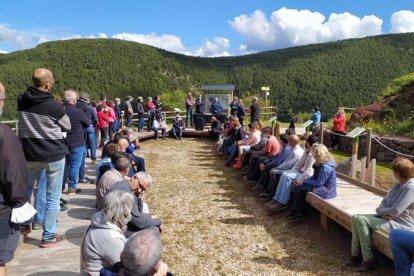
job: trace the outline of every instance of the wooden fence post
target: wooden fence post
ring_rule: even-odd
[[[366,174],[366,157],[362,157],[364,158],[361,158],[361,169],[360,180],[364,182],[365,182]]]
[[[371,162],[371,183],[370,181],[371,186],[375,186],[376,170],[376,159],[372,159]]]
[[[352,158],[351,173],[351,177],[354,179],[356,179],[356,167],[358,156],[359,138],[359,136],[358,136],[354,138],[352,144]]]
[[[367,131],[366,144],[365,148],[366,154],[366,168],[368,169],[370,165],[371,160],[371,156],[372,138],[372,128],[368,128]]]

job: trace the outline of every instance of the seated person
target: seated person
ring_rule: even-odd
[[[158,140],[158,131],[161,130],[162,132],[162,139],[165,139],[166,131],[167,127],[162,117],[163,116],[157,116],[153,122],[152,128],[154,132],[154,139],[157,140]]]
[[[410,275],[414,275],[414,265],[413,261],[414,253],[414,232],[412,231],[401,229],[395,229],[391,231],[389,237],[391,247],[393,255],[394,265],[395,272],[397,276]]]
[[[306,179],[301,183],[296,183],[294,187],[294,200],[291,212],[287,217],[289,219],[294,219],[302,217],[305,212],[305,200],[307,192],[311,191],[323,199],[328,199],[336,197],[336,180],[335,161],[325,145],[321,144],[314,144],[312,147],[311,152],[315,160],[313,176]]]
[[[311,152],[312,145],[318,142],[318,138],[315,136],[309,136],[306,141],[305,146],[305,151],[300,159],[291,170],[283,172],[281,176],[274,196],[272,200],[268,205],[270,211],[280,211],[286,209],[289,201],[292,190],[292,185],[298,185],[302,183],[306,179],[313,175],[313,167],[315,160]]]
[[[266,191],[258,195],[261,198],[271,200],[276,190],[279,180],[280,175],[284,172],[293,168],[295,164],[299,161],[302,156],[304,151],[300,145],[300,138],[296,135],[289,135],[288,142],[291,148],[291,152],[283,162],[278,166],[270,170],[270,178],[268,183],[266,187]]]
[[[128,180],[123,180],[112,185],[107,191],[110,192],[116,190],[122,190],[134,195],[134,203],[131,212],[131,218],[128,224],[127,231],[129,232],[125,235],[129,236],[133,232],[139,231],[151,227],[157,227],[161,233],[162,229],[162,223],[160,219],[156,218],[152,218],[150,214],[144,210],[146,205],[143,200],[144,192],[152,186],[152,178],[148,173],[144,172],[139,172],[130,179]]]
[[[259,180],[257,184],[251,189],[255,191],[258,190],[266,190],[269,181],[270,175],[270,170],[278,166],[283,163],[284,160],[288,157],[292,150],[288,142],[288,137],[290,137],[286,134],[281,134],[280,136],[281,148],[278,154],[269,159],[265,160],[261,163],[259,164],[260,174]]]
[[[97,184],[103,174],[105,172],[113,168],[114,168],[114,166],[111,162],[111,159],[114,153],[117,152],[118,148],[119,147],[115,144],[111,143],[112,144],[108,144],[105,146],[107,150],[106,156],[102,158],[96,166],[96,180]]]
[[[179,114],[177,114],[173,121],[173,125],[172,129],[173,135],[175,138],[180,140],[182,139],[182,135],[184,128],[185,128],[184,123]]]
[[[246,139],[238,141],[236,142],[237,147],[233,147],[238,153],[238,158],[239,158],[237,163],[233,165],[233,168],[239,169],[242,167],[242,163],[244,152],[248,152],[252,146],[254,146],[258,144],[261,140],[261,131],[257,128],[257,124],[255,123],[249,123],[248,127],[249,129],[250,134],[249,135]]]
[[[414,211],[414,164],[409,160],[398,156],[391,164],[391,165],[396,182],[384,197],[376,211],[376,215],[362,215],[357,214],[352,216],[352,243],[351,252],[352,256],[347,265],[354,266],[360,265],[357,269],[358,272],[368,271],[376,268],[378,264],[373,254],[371,247],[371,243],[370,230],[379,230],[388,232],[392,229],[404,229],[409,230],[413,228],[414,222],[412,215]]]
[[[120,256],[127,240],[123,234],[123,229],[130,220],[130,215],[134,200],[132,195],[124,191],[118,190],[107,194],[103,201],[102,210],[94,214],[91,219],[91,223],[84,237],[81,248],[81,275],[99,275],[100,271],[103,267],[110,267],[120,261]]]
[[[243,180],[248,181],[257,181],[260,175],[260,171],[259,164],[269,159],[279,153],[280,147],[279,141],[277,139],[273,134],[272,136],[272,131],[271,127],[264,127],[262,134],[262,139],[258,145],[262,143],[263,140],[266,141],[262,149],[258,151],[252,151],[257,145],[251,148],[249,152],[244,155],[246,156],[251,155],[249,159],[247,164],[248,166],[248,170],[246,174],[243,178]],[[248,158],[243,158],[246,159]]]
[[[97,183],[96,192],[97,207],[101,209],[102,200],[106,194],[108,189],[117,182],[121,181],[125,178],[127,174],[130,169],[130,161],[120,153],[117,152],[112,156],[111,161],[114,165],[114,168],[110,170],[105,172]]]
[[[219,136],[222,131],[221,124],[219,120],[214,116],[212,116],[211,119],[211,127],[209,133],[210,131],[210,137],[214,140],[218,140],[219,138]]]
[[[164,275],[172,276],[172,274],[168,272],[168,266],[161,260],[163,248],[158,232],[147,229],[133,234],[128,240],[121,254],[121,262],[116,264],[111,268],[104,268],[100,271],[102,276],[126,275],[147,276],[166,276]]]

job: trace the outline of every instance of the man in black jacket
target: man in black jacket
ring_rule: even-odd
[[[26,197],[26,191],[27,171],[25,158],[17,137],[10,128],[0,123],[0,211],[0,275],[6,275],[5,264],[12,260],[18,244],[20,234],[19,225],[11,222],[12,210],[21,207],[27,202]],[[0,82],[0,103],[2,109],[5,99],[5,87]]]
[[[156,218],[152,218],[149,213],[148,206],[143,201],[142,196],[144,192],[152,186],[152,178],[148,173],[144,172],[138,172],[129,180],[125,180],[118,182],[114,184],[108,189],[107,193],[108,193],[114,190],[122,190],[126,191],[135,195],[135,201],[131,211],[131,220],[128,224],[127,230],[130,232],[135,232],[144,229],[152,227],[158,227],[159,231],[162,232],[162,223],[160,219]]]
[[[42,241],[39,247],[51,247],[65,238],[56,233],[56,221],[60,208],[59,203],[62,189],[65,161],[65,157],[68,151],[63,132],[68,132],[71,128],[70,118],[65,114],[63,107],[54,98],[50,91],[54,83],[54,78],[52,73],[48,69],[40,68],[35,70],[32,76],[33,85],[28,87],[27,91],[18,97],[19,129],[19,136],[27,163],[28,171],[27,192],[28,200],[30,200],[33,184],[42,170],[46,170],[47,179],[46,188],[46,209],[43,227]]]
[[[67,135],[67,141],[69,153],[66,157],[67,174],[68,184],[68,195],[74,195],[81,190],[76,188],[79,177],[79,171],[86,154],[85,131],[89,128],[92,123],[91,121],[82,110],[76,107],[77,97],[77,92],[72,90],[67,90],[64,94],[65,106],[64,104],[65,111],[70,120],[72,128]]]

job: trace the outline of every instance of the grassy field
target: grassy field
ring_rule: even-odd
[[[349,232],[336,224],[331,232],[324,232],[319,225],[319,217],[317,212],[310,214],[301,222],[291,223],[284,218],[288,211],[275,216],[269,216],[266,208],[251,191],[250,186],[241,181],[241,174],[232,168],[224,167],[224,161],[211,152],[215,144],[207,140],[186,138],[181,141],[174,140],[150,141],[144,142],[141,154],[145,157],[148,170],[153,177],[155,183],[146,196],[152,214],[162,218],[165,229],[162,234],[164,249],[163,259],[175,275],[358,275],[352,270],[343,266],[343,262],[349,257],[351,237]],[[366,275],[389,275],[393,274],[391,262],[385,258],[382,268]]]

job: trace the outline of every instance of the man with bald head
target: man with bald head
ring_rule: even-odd
[[[74,195],[80,192],[80,189],[77,189],[77,185],[79,176],[79,170],[83,161],[86,156],[85,152],[86,150],[85,146],[86,144],[85,130],[92,124],[91,121],[81,109],[77,108],[76,104],[78,96],[77,92],[73,90],[68,90],[64,92],[64,102],[65,100],[64,108],[66,113],[70,120],[71,125],[71,129],[68,133],[66,139],[69,151],[69,153],[66,157],[66,162],[68,185],[68,195]]]
[[[70,120],[60,103],[56,102],[51,92],[54,82],[53,74],[47,69],[43,68],[37,68],[32,75],[33,84],[18,98],[19,128],[18,135],[19,135],[27,163],[28,172],[27,193],[27,200],[30,200],[32,192],[33,184],[42,170],[46,170],[46,209],[43,224],[43,229],[42,240],[40,247],[46,248],[52,246],[61,241],[64,237],[56,233],[56,221],[60,208],[60,200],[64,171],[65,161],[65,157],[68,153],[68,149],[64,137],[63,132],[68,132],[71,128]]]
[[[19,225],[11,222],[12,213],[27,202],[26,197],[26,191],[27,171],[25,158],[18,139],[12,130],[7,126],[0,123],[0,211],[0,276],[6,275],[5,264],[12,260],[18,244],[20,234]],[[3,104],[5,96],[5,89],[0,81],[0,108],[3,108]]]

